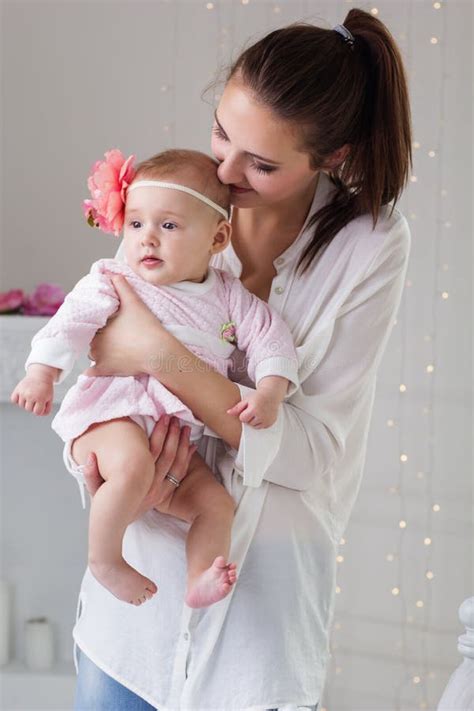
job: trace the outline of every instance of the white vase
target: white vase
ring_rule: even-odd
[[[50,623],[46,617],[41,618],[33,618],[26,621],[25,628],[25,663],[28,668],[32,670],[44,670],[51,669],[54,662],[54,652],[53,631]]]
[[[11,591],[8,583],[4,580],[0,580],[0,667],[8,663],[10,659],[10,621],[11,599]]]

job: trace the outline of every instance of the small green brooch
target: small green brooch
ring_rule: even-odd
[[[235,323],[231,321],[223,324],[222,325],[220,330],[221,336],[220,335],[221,340],[225,341],[232,344],[235,344],[237,340],[236,337],[236,330]]]

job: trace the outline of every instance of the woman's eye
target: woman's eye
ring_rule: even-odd
[[[268,174],[275,171],[276,169],[275,167],[265,166],[260,165],[254,162],[250,165],[259,173],[264,174]]]
[[[261,165],[255,162],[251,163],[251,167],[261,174],[268,174],[276,170],[276,167]],[[219,126],[214,126],[212,130],[215,135],[220,139],[228,142],[229,140],[225,134],[222,131]]]
[[[168,222],[165,223],[163,223],[163,228],[167,229],[168,230],[170,228],[166,226],[171,226],[171,228],[175,228],[177,227],[174,223]],[[171,229],[170,231],[172,231]]]
[[[212,130],[213,130],[213,132],[218,138],[222,140],[227,141],[229,140],[225,134],[222,131],[219,126],[214,126]]]

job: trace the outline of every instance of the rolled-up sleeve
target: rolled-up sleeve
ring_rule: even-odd
[[[282,486],[301,491],[308,489],[316,477],[323,477],[337,465],[347,453],[346,446],[353,428],[361,426],[361,418],[366,418],[369,423],[377,370],[388,340],[400,302],[406,273],[410,242],[410,233],[404,218],[368,265],[361,279],[338,308],[333,317],[323,323],[317,320],[305,343],[298,349],[300,356],[301,387],[290,399],[281,405],[278,419],[271,428],[256,429],[244,423],[239,449],[235,458],[235,468],[241,472],[246,486],[258,487],[263,479]],[[253,389],[238,383],[242,396],[248,395]],[[321,344],[326,342],[324,352],[321,354]],[[315,366],[312,370],[307,366],[313,362]]]

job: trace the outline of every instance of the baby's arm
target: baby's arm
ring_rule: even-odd
[[[10,397],[11,402],[18,405],[27,411],[39,416],[46,415],[50,413],[52,405],[54,386],[53,384],[60,373],[59,369],[46,365],[33,363],[29,365],[26,376],[17,384]]]
[[[32,348],[25,364],[26,376],[17,384],[10,397],[11,402],[37,415],[45,415],[50,413],[54,383],[62,381],[71,370],[77,357],[86,350],[98,329],[104,326],[108,319],[118,308],[119,300],[109,276],[102,273],[103,266],[113,260],[100,260],[92,265],[91,272],[80,280],[66,298],[64,302],[43,328],[34,335],[32,342]]]
[[[256,391],[226,412],[238,416],[241,421],[256,427],[270,427],[275,421],[278,415],[278,408],[282,401],[298,387],[298,360],[290,330],[280,315],[266,303],[248,291],[238,279],[231,277],[229,298],[230,312],[236,335],[238,348],[246,353],[249,377],[256,383]]]
[[[239,416],[240,421],[247,423],[257,429],[267,428],[274,424],[278,415],[278,408],[283,401],[288,391],[289,380],[280,376],[266,376],[261,379],[256,387],[256,391],[244,398],[232,408],[226,411],[229,414]]]

